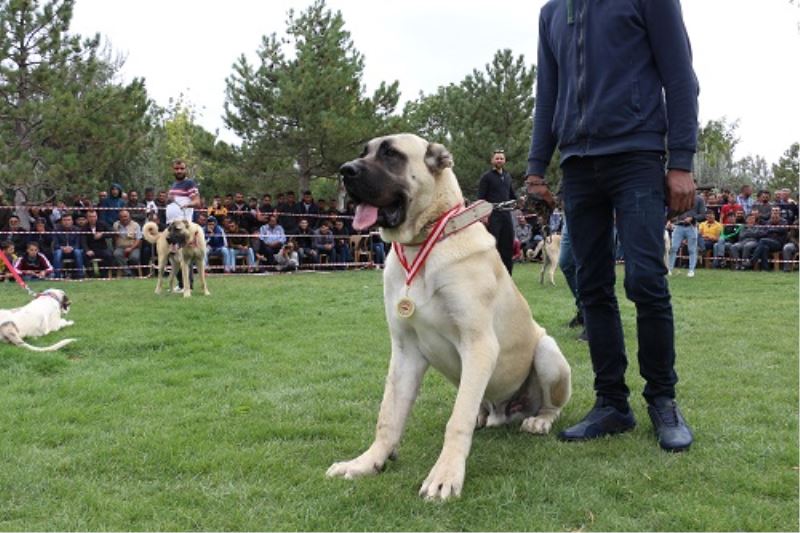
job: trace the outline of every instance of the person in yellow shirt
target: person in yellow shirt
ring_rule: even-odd
[[[712,251],[715,244],[719,239],[724,226],[716,220],[714,211],[710,209],[706,211],[706,220],[698,225],[698,248],[701,255],[706,251]]]

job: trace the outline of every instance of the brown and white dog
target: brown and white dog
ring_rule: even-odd
[[[155,293],[160,294],[162,290],[163,276],[168,262],[171,266],[171,270],[168,282],[168,291],[173,291],[176,273],[180,267],[183,284],[183,294],[185,298],[191,297],[190,272],[194,264],[197,268],[202,289],[205,295],[211,295],[207,287],[204,262],[206,253],[206,243],[203,229],[197,224],[184,220],[175,220],[169,224],[163,232],[159,232],[156,222],[149,222],[144,225],[143,232],[145,239],[149,242],[155,244],[158,258],[158,275]]]
[[[482,224],[472,224],[436,242],[412,283],[407,285],[407,272],[395,250],[388,256],[383,276],[385,312],[391,337],[391,357],[374,441],[364,453],[351,460],[332,464],[326,475],[349,479],[381,472],[387,460],[393,457],[427,368],[434,367],[459,389],[447,426],[440,456],[421,486],[420,494],[427,499],[444,499],[460,495],[465,477],[466,462],[475,428],[520,422],[522,431],[546,435],[571,394],[570,368],[554,339],[534,321],[528,305],[503,265],[492,237]],[[442,145],[430,143],[414,135],[403,134],[373,139],[358,158],[343,165],[341,171],[348,194],[357,204],[353,226],[359,230],[378,224],[382,239],[403,247],[406,262],[413,265],[434,223],[442,227],[442,216],[465,203],[452,166],[451,156]]]
[[[62,290],[56,289],[48,289],[39,294],[35,299],[23,307],[6,310],[0,310],[0,339],[6,342],[38,352],[54,351],[74,341],[72,338],[65,339],[47,347],[34,347],[23,340],[27,337],[39,337],[72,325],[73,321],[65,320],[62,316],[69,311],[71,302]]]

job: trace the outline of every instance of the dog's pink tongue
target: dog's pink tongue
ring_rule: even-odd
[[[370,228],[377,222],[378,214],[378,208],[372,205],[364,203],[360,203],[356,208],[355,216],[353,222],[353,228],[359,231]]]

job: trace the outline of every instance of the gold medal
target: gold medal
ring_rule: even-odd
[[[415,306],[414,302],[410,298],[406,296],[399,300],[396,307],[398,315],[403,318],[408,318],[413,315],[415,310]]]

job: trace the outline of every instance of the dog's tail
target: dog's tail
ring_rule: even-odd
[[[26,348],[32,351],[39,352],[48,352],[55,351],[73,342],[78,339],[71,338],[67,338],[52,345],[44,347],[39,347],[33,346],[23,341],[22,340],[18,346]]]
[[[146,223],[142,229],[144,238],[153,245],[157,242],[160,233],[158,229],[158,225],[154,222],[151,221]]]

